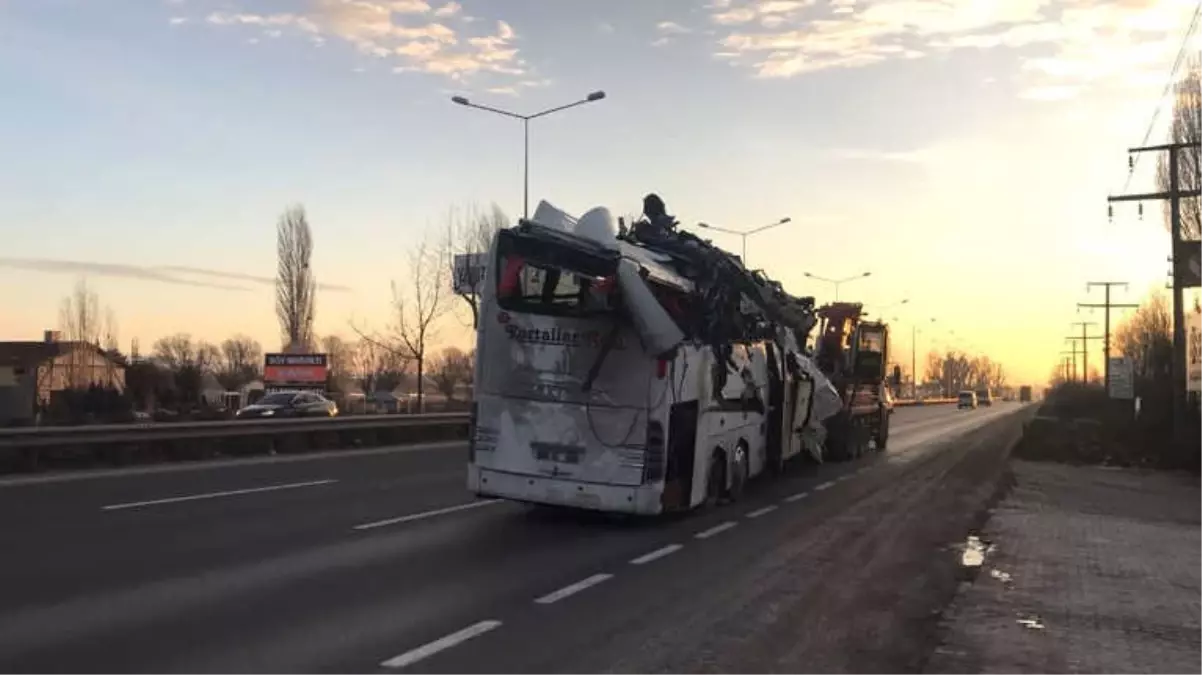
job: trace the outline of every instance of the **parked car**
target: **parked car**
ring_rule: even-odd
[[[978,407],[978,402],[976,392],[969,390],[966,390],[959,392],[957,406],[958,409],[968,408],[975,409]]]
[[[274,392],[266,395],[255,403],[239,409],[236,414],[237,419],[257,419],[281,417],[285,418],[306,417],[333,417],[338,415],[338,408],[334,402],[315,392]]]

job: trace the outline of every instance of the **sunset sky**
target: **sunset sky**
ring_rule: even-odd
[[[1128,186],[1126,149],[1143,141],[1197,0],[697,0],[314,0],[0,0],[0,235],[0,339],[35,339],[57,324],[58,305],[82,273],[119,318],[122,347],[180,331],[213,341],[244,331],[273,349],[279,342],[270,285],[179,270],[183,267],[267,278],[275,273],[275,219],[290,204],[303,203],[314,227],[316,277],[334,288],[318,295],[317,331],[351,336],[349,320],[381,327],[389,318],[389,282],[406,282],[405,251],[456,207],[496,203],[514,217],[521,212],[521,123],[450,103],[452,95],[528,113],[604,89],[607,99],[535,121],[531,127],[531,195],[577,214],[601,204],[620,214],[638,211],[643,194],[657,191],[682,223],[749,229],[790,215],[792,223],[749,239],[748,258],[794,292],[830,299],[832,290],[802,273],[844,278],[870,269],[872,276],[843,286],[840,296],[886,306],[906,297],[898,345],[909,362],[909,320],[938,318],[919,343],[919,363],[932,341],[970,348],[1005,364],[1013,382],[1045,382],[1074,320],[1076,302],[1103,299],[1084,290],[1086,281],[1125,280],[1132,286],[1115,300],[1136,301],[1166,280],[1168,241],[1158,205],[1118,207],[1108,223],[1106,195],[1152,188],[1153,159],[1145,156]],[[448,342],[465,344],[468,332],[453,319],[441,331]],[[1162,108],[1152,140],[1162,139],[1169,112]],[[737,250],[739,238],[714,234],[715,242]]]

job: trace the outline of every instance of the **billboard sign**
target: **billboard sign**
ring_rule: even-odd
[[[1186,340],[1186,360],[1187,366],[1186,371],[1187,381],[1186,385],[1187,391],[1202,392],[1202,312],[1196,311],[1186,312],[1185,322]]]
[[[1133,365],[1130,360],[1124,357],[1109,357],[1109,397],[1117,399],[1135,399],[1134,382],[1134,372]]]
[[[273,353],[265,355],[264,384],[266,388],[324,388],[328,374],[328,355],[321,354]]]
[[[469,253],[467,254],[456,254],[453,258],[453,289],[455,293],[463,295],[474,294],[479,294],[486,270],[487,254],[483,253]]]

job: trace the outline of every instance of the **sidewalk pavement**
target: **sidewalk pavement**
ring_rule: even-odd
[[[1202,671],[1201,606],[1202,546],[1198,476],[1141,470],[1075,466],[1015,460],[1011,464],[1017,485],[993,512],[979,536],[981,544],[965,552],[966,563],[980,566],[973,582],[964,582],[943,616],[943,641],[927,664],[926,672],[1149,673],[1198,672]]]

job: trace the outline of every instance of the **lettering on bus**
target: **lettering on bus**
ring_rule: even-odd
[[[512,340],[528,344],[540,344],[573,347],[585,346],[599,349],[606,336],[606,332],[598,330],[574,331],[556,327],[547,329],[529,328],[522,328],[508,323],[505,327],[507,336]],[[618,335],[614,345],[614,349],[624,349],[625,345],[621,335]]]

